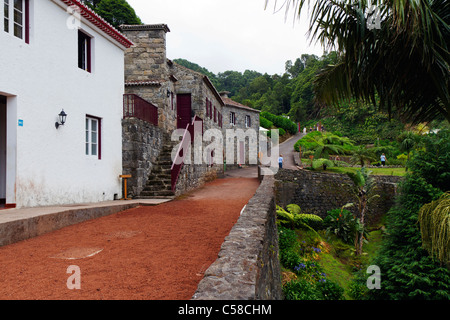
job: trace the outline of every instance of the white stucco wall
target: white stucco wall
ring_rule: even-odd
[[[8,96],[7,108],[8,128],[6,203],[14,203],[19,207],[27,207],[95,202],[114,199],[114,194],[121,195],[121,183],[119,176],[122,172],[121,132],[122,98],[124,91],[124,51],[120,47],[84,23],[80,24],[83,31],[92,36],[92,73],[79,69],[77,62],[77,30],[71,30],[66,23],[69,16],[64,9],[50,0],[30,0],[31,21],[30,44],[3,32],[3,19],[0,15],[0,94]],[[85,156],[85,115],[91,115],[102,119],[102,160]],[[68,115],[66,124],[58,129],[54,125],[62,108]],[[23,126],[18,125],[18,119],[23,120]]]

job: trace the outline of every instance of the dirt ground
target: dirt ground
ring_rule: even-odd
[[[152,207],[141,207],[65,228],[39,237],[0,248],[0,299],[43,300],[142,300],[178,300],[191,299],[205,271],[216,259],[222,243],[236,222],[243,207],[254,194],[260,182],[254,178],[228,178],[210,182],[204,187],[177,200]],[[81,289],[68,289],[68,282],[72,285],[72,266],[79,268]]]

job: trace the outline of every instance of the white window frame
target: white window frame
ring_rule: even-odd
[[[246,115],[245,118],[245,127],[247,128],[251,127],[251,117],[250,115]]]
[[[78,53],[77,52],[78,61],[78,68],[87,72],[92,73],[92,62],[93,52],[92,48],[93,42],[93,37],[80,29],[78,31],[77,47]],[[82,47],[80,47],[81,43],[81,39],[82,41]],[[82,39],[79,38],[81,35]]]
[[[230,125],[235,126],[236,124],[236,116],[235,112],[230,112]]]
[[[15,6],[14,0],[3,0],[1,12],[3,12],[1,16],[3,25],[2,31],[22,40],[26,41],[26,28],[28,27],[26,21],[27,17],[26,16],[26,5],[25,0],[19,0],[23,6],[20,12]],[[16,25],[21,28],[21,34],[16,34]],[[16,17],[15,12],[19,13],[19,18],[20,16],[21,21],[15,19]],[[7,11],[9,16],[5,17],[6,6],[8,6]]]
[[[92,158],[101,159],[101,119],[96,117],[86,116],[85,125],[85,156]],[[95,123],[96,130],[93,130],[93,124]]]

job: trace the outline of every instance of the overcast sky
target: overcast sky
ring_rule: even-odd
[[[293,9],[286,20],[284,9],[274,14],[275,0],[269,1],[269,6],[265,10],[265,0],[127,0],[145,24],[167,24],[171,32],[167,34],[167,55],[169,59],[183,58],[200,65],[217,74],[229,70],[244,72],[246,69],[271,74],[282,74],[285,70],[285,61],[290,60],[294,61],[304,53],[322,55],[323,51],[319,44],[310,46],[310,42],[306,35],[309,20],[305,19],[294,22]],[[285,1],[278,0],[278,7]]]

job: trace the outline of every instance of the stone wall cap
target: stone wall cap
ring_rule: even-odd
[[[168,25],[164,24],[144,24],[142,25],[120,25],[120,29],[124,31],[133,31],[152,30],[162,30],[166,32],[170,32]]]
[[[156,80],[150,80],[146,81],[127,81],[125,82],[125,86],[160,86],[161,84],[161,82]]]

